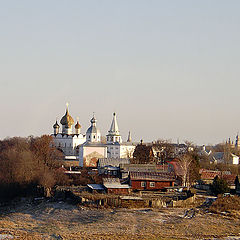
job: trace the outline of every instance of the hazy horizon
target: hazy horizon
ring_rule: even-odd
[[[0,104],[2,110],[0,138],[22,136],[49,134],[53,132],[52,127],[56,119],[60,120],[65,112],[65,104],[69,101],[69,111],[74,120],[78,117],[84,135],[90,124],[90,120],[94,111],[102,135],[106,135],[112,120],[112,113],[116,111],[120,132],[125,140],[130,129],[134,142],[142,139],[146,142],[161,139],[170,139],[174,142],[188,140],[198,144],[213,144],[225,141],[229,136],[233,140],[240,128],[240,113],[237,107],[240,84],[239,77],[240,50],[239,46],[240,38],[240,2],[236,0],[228,1],[219,0],[207,1],[174,0],[170,1],[151,0],[93,1],[45,1],[2,1],[0,10],[1,76],[1,87]]]

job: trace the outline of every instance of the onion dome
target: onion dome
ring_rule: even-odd
[[[65,115],[63,116],[60,122],[61,124],[67,127],[71,127],[74,123],[74,121],[72,117],[70,115],[68,109],[68,107],[67,107]]]
[[[59,124],[57,123],[57,119],[56,122],[53,126],[54,130],[56,128],[60,128]]]
[[[86,134],[100,134],[100,132],[98,128],[97,129],[96,125],[97,120],[94,115],[93,116],[91,120],[90,119],[91,125],[87,130]]]
[[[79,122],[78,120],[75,126],[75,129],[80,129],[81,128],[81,124],[80,126]]]
[[[97,127],[92,125],[93,126],[90,126],[87,130],[86,134],[100,133],[98,132],[100,132],[98,128],[97,130]]]
[[[93,116],[94,117],[90,120],[91,124],[91,125],[88,129],[86,133],[89,134],[96,133],[100,132],[99,131],[96,126],[96,122],[97,122],[96,118]]]

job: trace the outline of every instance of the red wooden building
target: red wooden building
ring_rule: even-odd
[[[130,184],[132,188],[132,190],[161,190],[165,188],[165,187],[169,187],[174,186],[175,178],[175,176],[173,172],[130,172]]]

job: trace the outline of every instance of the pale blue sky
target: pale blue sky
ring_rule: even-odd
[[[233,137],[240,128],[239,94],[240,84],[239,78],[240,74],[240,1],[203,0],[199,1],[123,0],[119,1],[109,0],[82,1],[78,0],[45,0],[37,1],[29,0],[0,1],[0,74],[1,92],[0,96],[1,118],[1,126],[0,137],[38,135],[52,132],[52,126],[56,117],[61,118],[65,111],[65,103],[70,102],[70,113],[75,118],[79,116],[83,134],[89,126],[92,113],[95,111],[101,133],[105,135],[110,126],[113,111],[117,112],[120,131],[125,139],[131,129],[134,140],[139,141],[142,137],[146,142],[162,138],[182,141],[187,139],[199,144],[218,143],[229,137]]]

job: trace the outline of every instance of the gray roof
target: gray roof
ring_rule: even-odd
[[[96,126],[91,126],[88,128],[86,133],[90,133],[88,134],[93,133],[98,133],[99,132],[99,128],[98,130]]]
[[[107,143],[107,145],[120,145],[120,143],[118,142],[111,142]]]
[[[129,164],[130,162],[131,161],[127,158],[100,158],[98,161],[98,167],[111,166],[115,167],[119,167],[120,164]]]
[[[105,178],[104,177],[103,182],[104,187],[109,188],[119,188],[124,189],[122,188],[126,189],[127,187],[127,189],[131,187],[127,184],[122,184],[120,183],[120,179],[118,178]]]
[[[224,157],[224,152],[215,152],[214,154],[213,152],[213,157],[217,160],[222,160]]]
[[[169,167],[167,163],[165,166],[161,165],[151,164],[121,164],[120,167],[122,171],[129,172],[167,172],[169,169]]]
[[[108,142],[107,145],[117,145],[121,146],[119,145],[124,146],[136,146],[139,144],[135,142],[121,142],[123,143],[115,142]]]
[[[103,143],[99,142],[86,142],[82,144],[82,146],[93,147],[105,147],[107,146]]]
[[[107,183],[103,184],[105,186],[103,187],[109,188],[113,188],[120,189],[118,188],[123,189],[128,189],[131,187],[127,184],[113,183]]]
[[[175,179],[175,177],[173,172],[130,172],[130,177],[131,181],[134,180],[147,180],[164,181],[174,181]]]
[[[105,170],[109,170],[113,171],[116,170],[114,171],[118,170],[118,167],[110,166],[112,165],[108,165],[104,167]]]
[[[104,188],[102,184],[87,184],[87,186],[93,190],[104,190]]]

